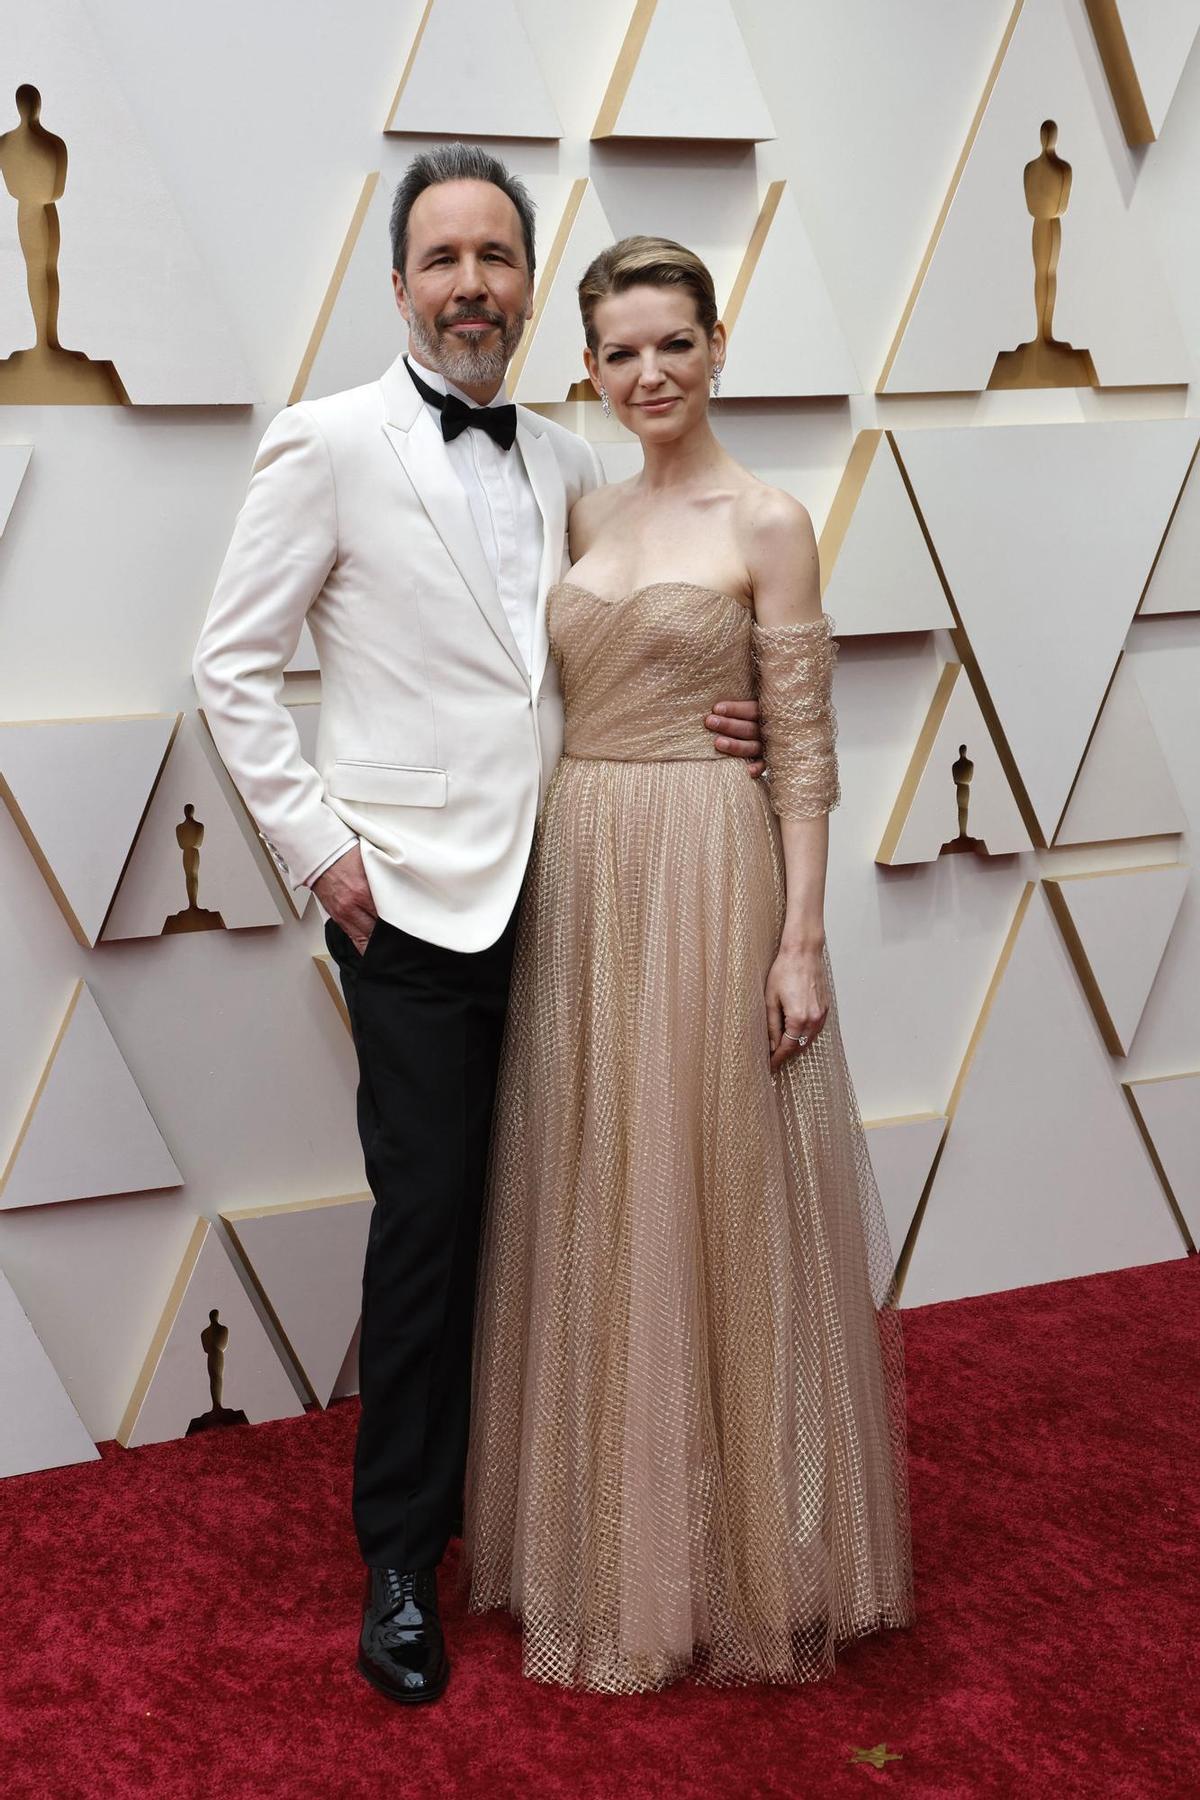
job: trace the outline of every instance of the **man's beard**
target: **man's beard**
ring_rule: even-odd
[[[431,325],[414,308],[409,325],[409,345],[417,358],[459,385],[500,384],[523,333],[525,320],[521,314],[510,317],[490,309],[477,307],[437,316]],[[499,329],[499,338],[488,346],[451,335],[448,328],[455,324],[483,320]]]

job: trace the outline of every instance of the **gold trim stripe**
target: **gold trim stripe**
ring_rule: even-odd
[[[1135,1087],[1145,1084],[1134,1081],[1124,1081],[1121,1085],[1134,1120],[1153,1168],[1158,1179],[1166,1202],[1183,1239],[1188,1254],[1197,1254],[1197,1248],[1183,1212],[1174,1192],[1134,1093]]]
[[[426,0],[426,4],[417,28],[415,36],[402,72],[384,129],[385,133],[393,131],[395,117],[399,107],[401,98],[411,74],[435,0]]]
[[[748,287],[755,271],[768,233],[776,215],[786,183],[780,178],[769,185],[739,269],[732,286],[728,302],[722,316],[728,334],[732,334],[743,304]]]
[[[321,1210],[372,1199],[368,1192],[299,1201],[270,1206],[261,1206],[221,1211],[219,1215],[272,1324],[314,1402],[323,1407],[315,1385],[285,1329],[237,1229],[238,1222],[268,1218],[282,1214]]]
[[[537,284],[533,311],[509,368],[506,390],[511,398],[514,394],[546,306],[589,182],[587,177],[579,177],[572,184],[554,239]]]
[[[11,1151],[0,1178],[0,1196],[4,1193],[17,1162],[23,1144],[48,1083],[55,1061],[64,1041],[85,983],[78,978],[72,991],[67,1006],[33,1094],[21,1123]]]
[[[1032,880],[1025,884],[968,1044],[946,1108],[946,1126],[896,1263],[895,1276],[895,1302],[899,1301],[939,1166],[970,1069],[1012,954],[1036,885]]]
[[[657,0],[637,0],[632,16],[591,134],[592,141],[613,135],[620,112],[626,98],[630,81],[639,58],[657,5]]]
[[[117,1443],[127,1446],[175,1320],[210,1227],[207,1218],[198,1217],[137,1378],[128,1404],[116,1433]]]
[[[913,805],[917,789],[927,766],[952,693],[962,669],[960,663],[946,663],[942,668],[936,688],[902,782],[875,859],[877,863],[890,866]]]
[[[1110,1054],[1121,1056],[1126,1054],[1072,914],[1059,877],[1043,877],[1043,887],[1060,930],[1064,943],[1093,1012],[1099,1031]]]
[[[347,1032],[352,1032],[352,1026],[349,1012],[331,956],[326,953],[313,953],[312,959],[325,986],[336,1006]]]
[[[1168,614],[1156,614],[1142,615],[1142,608],[1149,593],[1158,565],[1197,462],[1200,452],[1199,441],[1190,461],[1178,494],[1173,505],[1137,604],[1133,618],[1144,617],[1172,616]]]
[[[1130,50],[1116,0],[1084,0],[1085,5],[1117,113],[1128,143],[1136,148],[1154,142],[1156,136]]]
[[[294,404],[302,398],[361,231],[364,220],[380,178],[380,172],[376,171],[365,178],[336,263],[288,398],[288,405]]]
[[[818,546],[822,597],[825,594],[853,516],[861,497],[880,442],[884,434],[882,428],[862,429],[857,435],[820,535]]]

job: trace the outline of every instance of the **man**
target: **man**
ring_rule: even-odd
[[[329,917],[325,938],[339,966],[359,1062],[358,1121],[374,1206],[365,1268],[353,1519],[369,1575],[357,1666],[390,1698],[419,1703],[442,1693],[449,1669],[437,1610],[436,1569],[460,1510],[469,1405],[472,1307],[487,1150],[519,896],[540,798],[560,755],[562,706],[546,637],[544,594],[563,572],[569,507],[603,478],[595,454],[581,438],[522,408],[493,404],[532,308],[533,210],[524,188],[488,153],[456,143],[415,159],[397,189],[391,216],[395,298],[409,328],[409,351],[377,383],[288,409],[267,430],[196,654],[195,679],[219,748],[281,870],[313,889]],[[307,616],[322,668],[322,710],[315,768],[303,761],[294,724],[280,701],[282,674]],[[754,703],[735,703],[709,722],[719,748],[754,759],[759,751]]]

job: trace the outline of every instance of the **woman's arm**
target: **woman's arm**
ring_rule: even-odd
[[[812,1043],[824,1024],[830,1000],[825,961],[824,898],[828,848],[828,812],[837,800],[837,776],[830,692],[834,649],[821,608],[818,551],[810,517],[800,502],[774,489],[754,491],[746,523],[747,560],[753,582],[755,613],[754,639],[766,756],[771,772],[771,801],[780,819],[786,878],[786,909],[778,952],[767,981],[765,995],[772,1071]]]

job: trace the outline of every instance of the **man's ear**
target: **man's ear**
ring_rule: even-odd
[[[393,287],[396,304],[406,323],[411,323],[410,302],[405,288],[402,274],[394,268],[392,274]]]

